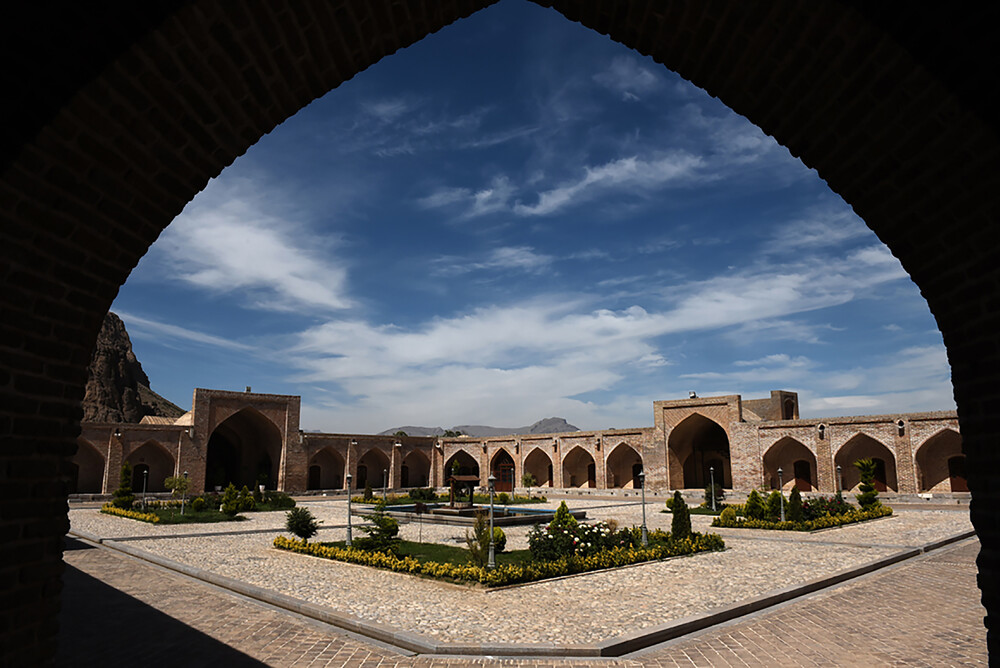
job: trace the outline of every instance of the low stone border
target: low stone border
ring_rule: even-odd
[[[234,592],[418,654],[509,657],[618,657],[744,616],[842,583],[976,535],[974,530],[970,530],[918,547],[909,548],[863,565],[805,583],[787,587],[738,603],[620,636],[608,641],[593,644],[517,643],[500,643],[494,644],[433,642],[418,634],[365,620],[292,597],[177,562],[128,545],[117,539],[103,539],[81,531],[71,531],[68,535],[85,539],[134,557]]]

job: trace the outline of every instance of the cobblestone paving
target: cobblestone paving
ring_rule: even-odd
[[[987,666],[982,609],[974,579],[978,541],[972,539],[798,601],[652,649],[627,660],[563,660],[543,659],[493,660],[487,657],[408,657],[357,639],[327,626],[232,595],[205,584],[104,549],[68,550],[57,666],[93,665],[102,657],[115,656],[120,663],[142,660],[149,665],[241,665],[373,667],[494,666],[775,666],[860,666],[883,665],[928,666]],[[114,633],[108,626],[109,618],[125,619],[145,633]]]

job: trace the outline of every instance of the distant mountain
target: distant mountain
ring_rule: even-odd
[[[523,427],[506,428],[481,425],[460,425],[452,427],[449,431],[457,431],[475,437],[488,437],[510,435],[541,434],[579,431],[579,428],[568,423],[565,419],[557,417],[550,417],[538,421],[529,426]],[[444,436],[446,429],[438,427],[402,426],[383,431],[378,435],[392,435],[403,430],[408,436]]]

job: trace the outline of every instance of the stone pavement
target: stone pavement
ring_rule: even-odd
[[[402,666],[705,666],[987,666],[983,614],[975,579],[979,542],[973,538],[796,601],[620,659],[539,659],[493,660],[488,658],[408,656],[309,619],[250,600],[105,548],[69,539],[57,666],[95,666],[112,657],[120,664],[142,661],[145,665],[226,666],[340,666],[347,668]]]

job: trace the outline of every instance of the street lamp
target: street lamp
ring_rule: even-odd
[[[348,472],[346,475],[347,493],[348,498],[347,513],[347,523],[346,546],[351,547],[352,546],[351,501],[351,492],[352,474]]]
[[[387,487],[388,483],[387,474],[387,469],[383,469],[383,505],[385,505],[387,501]]]
[[[641,536],[642,546],[644,547],[648,546],[648,536],[646,520],[645,481],[645,472],[641,470],[638,476],[642,493],[642,519]]]
[[[495,477],[492,473],[488,478],[490,498],[490,510],[489,517],[490,521],[489,530],[489,547],[487,568],[491,570],[496,568],[495,559],[494,530],[494,507]]]
[[[838,464],[836,468],[838,479],[838,493],[840,493],[843,489],[842,466]]]
[[[784,496],[783,495],[783,472],[781,466],[777,470],[779,481],[780,509],[780,516],[781,522],[785,522]]]
[[[186,493],[188,476],[188,472],[184,470],[183,475],[185,482],[184,486],[182,489],[182,504],[181,515],[184,515],[185,509]]]
[[[716,495],[714,487],[714,466],[710,466],[709,470],[710,472],[711,497],[711,506],[713,513],[716,511]]]
[[[148,475],[149,471],[148,467],[143,470],[143,501],[142,499],[143,510],[145,513],[147,506],[147,502],[146,495],[147,491]]]

